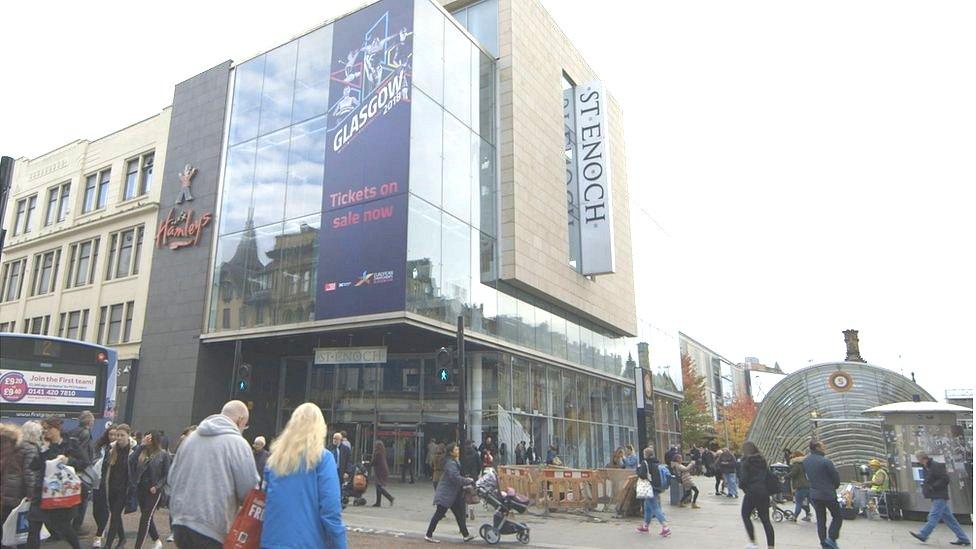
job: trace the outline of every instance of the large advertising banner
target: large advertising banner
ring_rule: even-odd
[[[330,87],[330,104],[317,280],[316,319],[327,319],[401,310],[405,307],[405,283],[409,158],[413,0],[386,0],[371,5],[334,23],[333,54],[340,59],[333,62]]]
[[[595,81],[574,87],[576,134],[577,138],[576,161],[581,224],[580,230],[582,266],[581,273],[585,275],[610,274],[615,271],[610,171],[606,95],[601,81]]]
[[[32,405],[94,407],[96,398],[97,384],[97,376],[89,375],[0,369],[0,402],[6,405]]]

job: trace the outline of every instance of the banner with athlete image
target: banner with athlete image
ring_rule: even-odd
[[[336,21],[333,33],[333,61],[331,75],[322,217],[319,246],[316,306],[316,319],[327,319],[401,310],[405,307],[405,286],[408,176],[409,172],[411,72],[413,29],[413,0],[384,0]]]

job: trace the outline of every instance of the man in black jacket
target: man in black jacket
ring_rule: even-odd
[[[822,442],[814,440],[809,445],[810,452],[803,461],[803,470],[810,483],[810,499],[813,505],[817,519],[817,529],[821,547],[829,549],[837,549],[838,545],[836,541],[839,537],[843,519],[837,499],[836,491],[840,484],[839,474],[831,460],[825,457],[826,445]],[[826,511],[830,510],[831,522],[828,530],[826,526]]]
[[[911,535],[922,542],[926,541],[940,521],[944,522],[957,537],[957,540],[949,543],[959,546],[970,546],[971,542],[950,509],[948,502],[948,489],[950,482],[945,465],[934,461],[925,452],[919,452],[916,456],[917,461],[924,467],[924,481],[922,487],[924,497],[932,500],[932,506],[926,523],[920,532],[910,532]]]
[[[348,479],[352,471],[351,456],[351,449],[343,443],[343,439],[341,433],[335,433],[333,436],[333,443],[329,446],[328,451],[333,454],[336,464],[341,487]]]

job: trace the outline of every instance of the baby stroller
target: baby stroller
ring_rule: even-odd
[[[366,505],[367,501],[363,496],[368,487],[368,474],[369,462],[364,461],[355,466],[353,473],[343,486],[342,501],[343,508],[348,504],[348,500],[352,497],[354,506],[361,506]]]
[[[528,544],[530,540],[530,528],[524,523],[518,522],[511,519],[512,512],[520,514],[525,513],[528,507],[528,499],[517,495],[511,488],[504,492],[499,490],[497,477],[493,469],[488,468],[475,484],[477,493],[484,501],[486,505],[495,509],[491,523],[482,524],[479,531],[480,536],[489,544],[493,545],[499,543],[501,536],[514,534],[519,542],[523,544]]]
[[[771,507],[770,512],[772,520],[778,523],[783,521],[784,519],[789,520],[793,520],[794,513],[792,509],[785,509],[779,506],[778,502],[771,497],[770,502]],[[757,510],[753,510],[751,517],[753,519],[758,520],[759,516]]]

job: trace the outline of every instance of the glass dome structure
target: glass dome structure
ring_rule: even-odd
[[[836,362],[810,366],[790,374],[773,387],[763,400],[748,435],[748,439],[756,443],[770,463],[784,461],[784,450],[806,451],[811,438],[815,437],[827,444],[828,456],[841,470],[842,478],[850,479],[853,471],[850,467],[861,465],[873,458],[883,458],[886,454],[882,428],[878,419],[862,415],[865,410],[890,403],[912,401],[916,394],[921,401],[935,401],[933,397],[916,383],[893,371],[865,363],[849,362]]]

